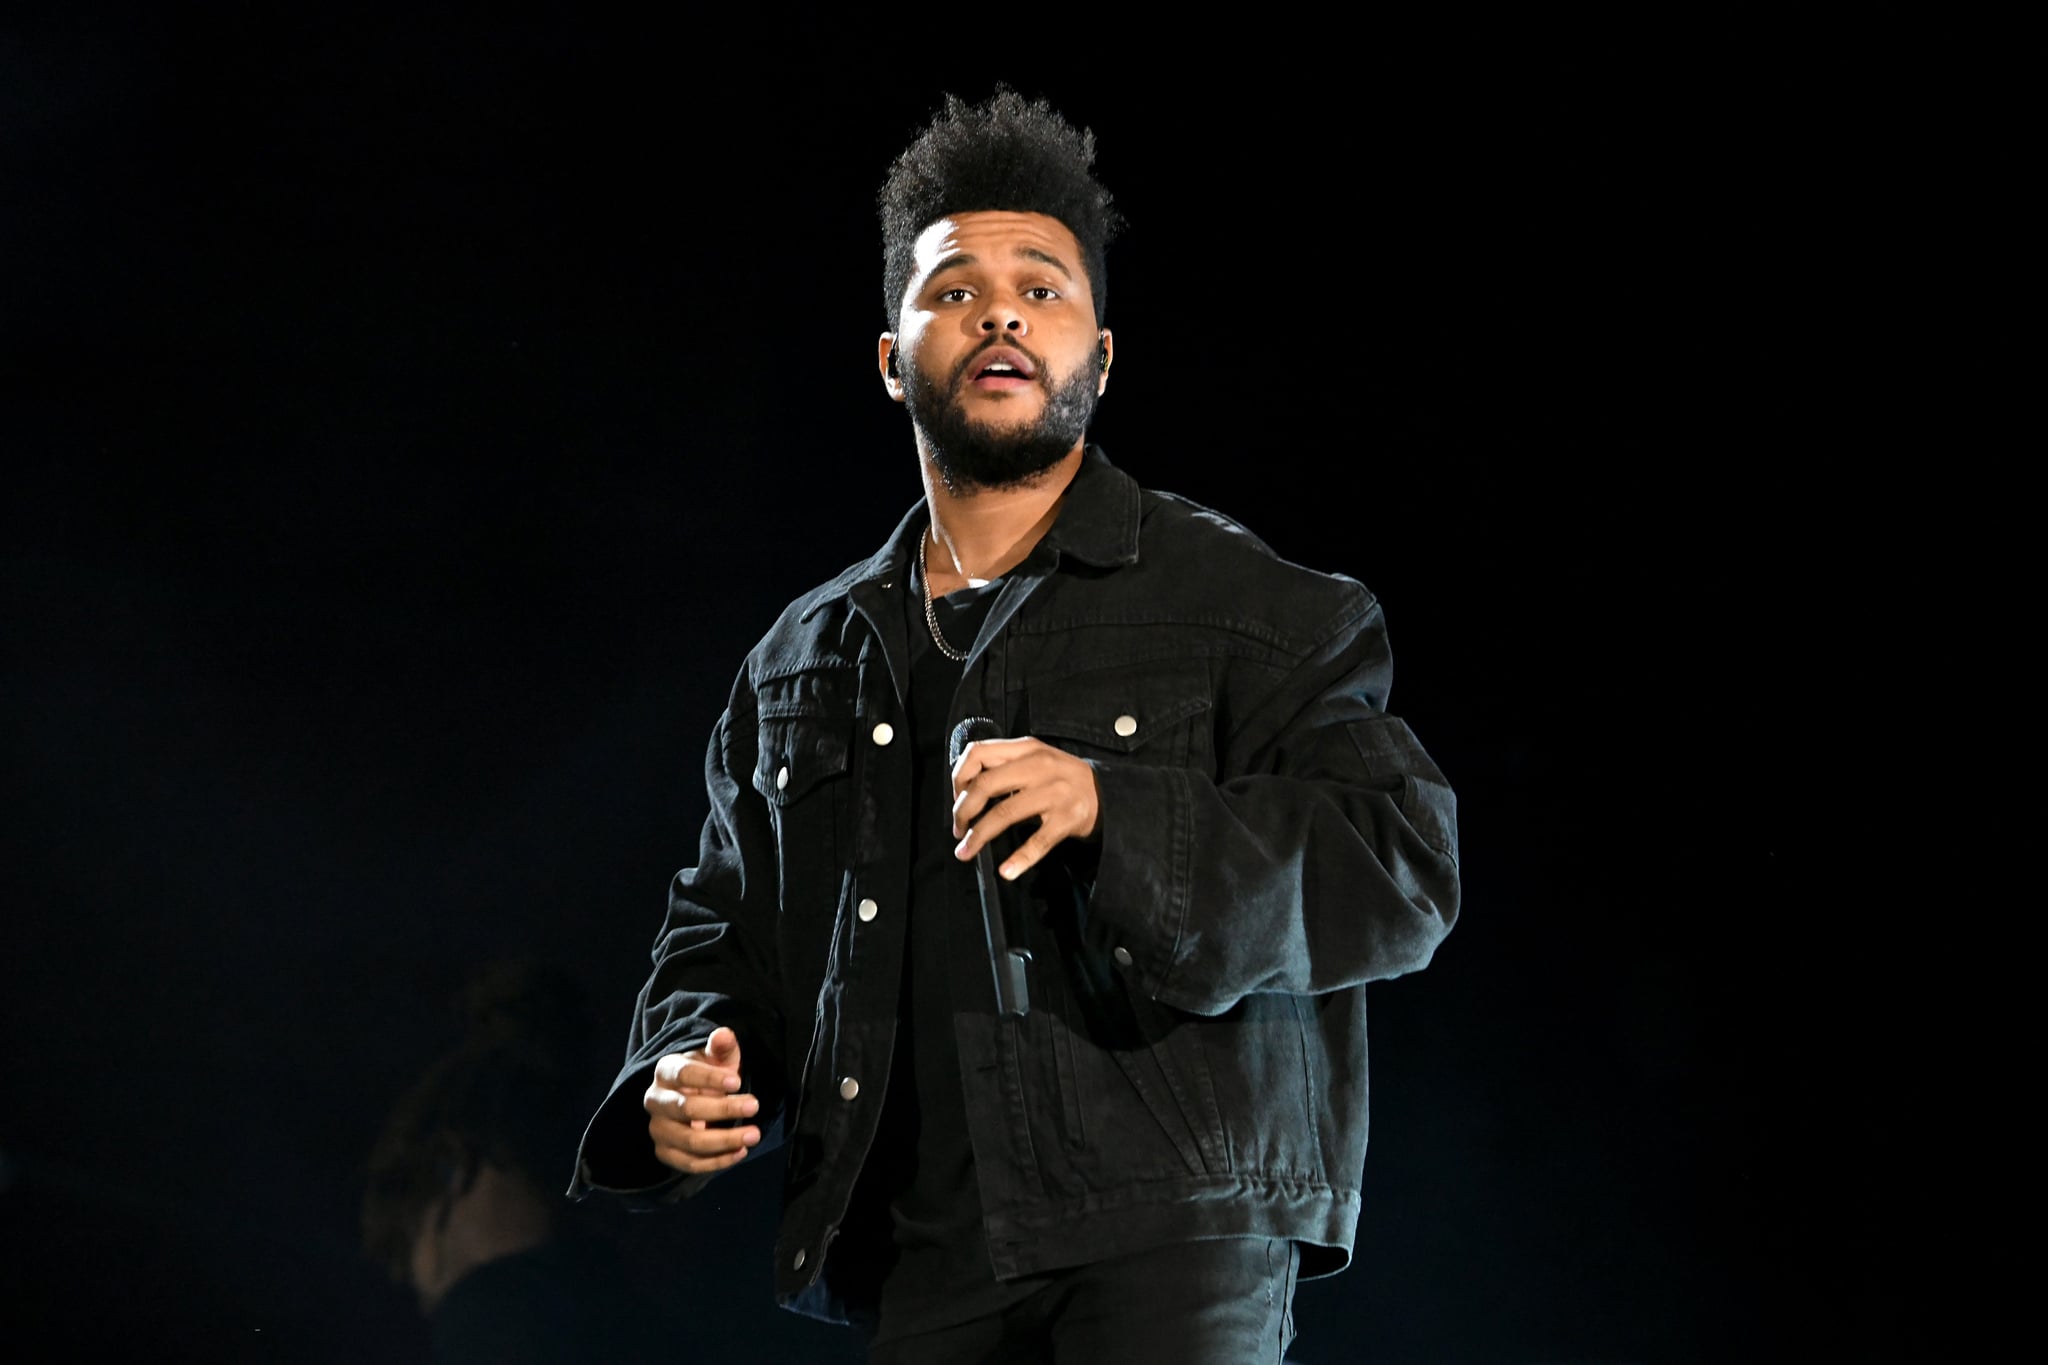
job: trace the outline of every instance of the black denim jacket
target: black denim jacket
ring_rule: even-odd
[[[1367,1127],[1365,983],[1422,968],[1455,919],[1459,897],[1454,796],[1405,723],[1384,711],[1391,666],[1378,601],[1357,582],[1287,564],[1234,522],[1173,496],[1143,490],[1091,447],[1050,532],[1007,580],[976,641],[948,721],[986,715],[1008,735],[1034,735],[1093,762],[1100,792],[1099,843],[1071,845],[1004,889],[1013,926],[1032,953],[1028,1015],[997,1015],[978,933],[956,934],[956,1034],[991,1261],[1002,1279],[1127,1253],[1185,1237],[1283,1235],[1302,1243],[1304,1278],[1342,1269],[1355,1237]],[[707,750],[708,815],[696,865],[677,875],[621,1074],[585,1135],[571,1194],[598,1189],[665,1200],[700,1187],[654,1162],[640,1098],[658,1056],[703,1045],[714,1026],[734,1027],[763,1124],[786,1151],[785,1208],[776,1251],[776,1293],[785,1306],[830,1319],[843,1315],[820,1277],[887,1092],[906,936],[912,757],[902,696],[909,680],[901,594],[927,513],[918,503],[878,554],[791,604],[746,661]]]

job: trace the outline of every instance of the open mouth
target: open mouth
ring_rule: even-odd
[[[1028,385],[1036,378],[1036,367],[1029,358],[1013,347],[996,347],[970,360],[967,369],[967,380],[980,389],[998,391]]]

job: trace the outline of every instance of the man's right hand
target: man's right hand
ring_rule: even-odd
[[[667,1054],[659,1059],[642,1105],[650,1115],[649,1130],[659,1162],[689,1175],[716,1172],[736,1165],[761,1138],[759,1127],[738,1123],[756,1115],[760,1104],[754,1096],[738,1093],[741,1083],[741,1049],[731,1028],[716,1029],[702,1050]]]

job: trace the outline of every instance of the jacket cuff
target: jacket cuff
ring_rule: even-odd
[[[1168,767],[1090,760],[1097,779],[1100,850],[1089,914],[1109,926],[1108,947],[1118,971],[1152,999],[1165,989],[1174,973],[1187,910],[1193,815],[1185,774]]]
[[[655,1157],[644,1107],[644,1094],[652,1079],[654,1062],[624,1071],[589,1122],[579,1147],[575,1172],[567,1194],[576,1199],[594,1191],[624,1195],[636,1201],[665,1202],[681,1196],[685,1176],[661,1164]]]

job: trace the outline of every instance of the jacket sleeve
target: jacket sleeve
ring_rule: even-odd
[[[1091,918],[1108,929],[1117,962],[1133,986],[1160,1002],[1196,1014],[1217,1015],[1252,993],[1321,994],[1421,969],[1455,920],[1459,899],[1455,804],[1449,784],[1404,722],[1384,710],[1392,663],[1379,604],[1354,583],[1346,605],[1319,643],[1256,698],[1218,744],[1216,776],[1181,768],[1096,760],[1102,843],[1089,907]]]
[[[706,784],[709,807],[696,864],[677,873],[671,884],[666,915],[652,950],[653,969],[638,997],[622,1071],[586,1130],[569,1194],[578,1197],[592,1189],[670,1200],[696,1192],[711,1176],[685,1177],[655,1161],[642,1100],[659,1057],[703,1046],[717,1026],[730,1026],[739,1038],[746,1089],[758,1097],[764,1138],[754,1153],[769,1150],[786,1090],[775,920],[777,898],[773,837],[763,806],[750,787],[758,732],[744,673],[706,748]]]

